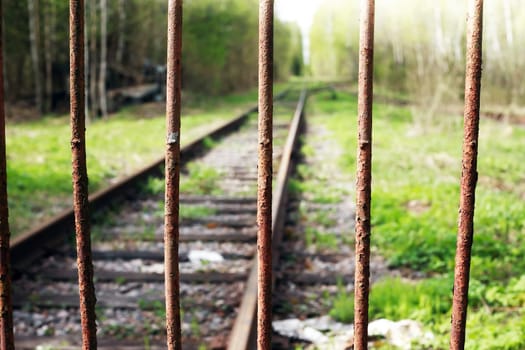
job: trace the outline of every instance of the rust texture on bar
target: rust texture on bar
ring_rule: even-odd
[[[0,350],[9,350],[14,349],[14,341],[12,312],[10,262],[10,232],[8,218],[7,176],[6,163],[5,119],[4,94],[3,55],[3,9],[2,3],[0,0]]]
[[[88,193],[88,181],[86,159],[85,128],[85,102],[84,93],[85,89],[84,76],[84,0],[70,0],[70,90],[71,126],[72,136],[71,141],[73,177],[73,199],[75,218],[75,224],[80,303],[82,335],[82,349],[97,349],[95,307],[96,301],[94,284],[90,232]]]
[[[471,250],[474,232],[474,226],[475,192],[477,180],[477,161],[479,126],[480,98],[482,63],[482,34],[483,0],[470,0],[467,18],[467,45],[465,89],[464,132],[460,203],[457,241],[455,263],[455,271],[450,348],[455,350],[464,349],[468,298],[468,290],[470,270]]]
[[[374,35],[374,13],[375,5],[374,0],[361,0],[360,26],[359,74],[358,111],[358,146],[356,192],[356,203],[355,254],[356,258],[355,269],[355,297],[354,306],[355,314],[354,325],[355,329],[354,342],[354,349],[358,350],[367,349],[368,339],[368,306],[370,265],[370,235],[371,175],[372,143],[372,112],[373,90],[373,57]]]
[[[257,241],[258,263],[257,345],[259,350],[263,349],[267,350],[271,349],[272,291],[272,140],[273,134],[272,130],[273,120],[273,28],[274,6],[273,0],[260,0],[259,7],[259,99],[258,144],[258,177],[257,214],[258,236]]]
[[[165,279],[166,313],[167,345],[169,350],[178,350],[182,348],[181,339],[181,333],[179,269],[179,190],[180,168],[180,129],[181,107],[181,63],[182,41],[182,0],[169,0],[168,13],[168,38],[167,61],[167,77],[166,126],[167,130],[166,143],[165,172],[166,181],[165,204],[165,231],[164,235],[165,249]]]

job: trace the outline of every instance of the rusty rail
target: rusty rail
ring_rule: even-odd
[[[272,199],[272,238],[273,250],[272,262],[274,266],[278,263],[279,258],[277,246],[280,242],[286,213],[287,193],[288,180],[293,164],[292,155],[298,141],[298,136],[303,125],[304,115],[304,108],[306,103],[307,93],[303,91],[298,102],[283,151],[276,179],[275,189]],[[257,337],[256,330],[258,287],[258,258],[256,257],[252,263],[253,265],[249,275],[237,317],[230,335],[227,350],[240,350],[253,349],[256,347]],[[272,277],[271,289],[275,281]]]
[[[74,224],[74,213],[72,209],[68,209],[59,214],[40,225],[17,236],[11,241],[11,257],[13,272],[22,271],[28,267],[37,259],[44,255],[51,248],[58,246],[69,239],[69,235]],[[91,210],[99,210],[105,208],[117,197],[136,192],[137,186],[151,176],[162,175],[161,168],[165,163],[165,157],[163,156],[114,184],[93,194],[89,198]],[[185,163],[206,151],[205,140],[209,138],[219,138],[236,130],[244,124],[250,115],[258,110],[257,105],[249,108],[243,113],[219,125],[205,134],[198,137],[181,148],[181,164]],[[275,100],[284,98],[290,92],[287,90],[275,96]]]
[[[7,175],[6,162],[5,120],[4,91],[3,56],[3,5],[0,1],[0,350],[9,350],[14,349],[13,320],[12,315],[11,284],[10,257],[10,232],[8,218]]]
[[[258,127],[259,131],[258,144],[258,179],[257,204],[257,223],[258,227],[257,242],[258,264],[258,328],[258,350],[271,350],[272,314],[272,215],[272,152],[273,96],[273,19],[274,15],[273,0],[260,0],[259,7],[259,118]]]
[[[465,83],[464,139],[463,144],[463,154],[459,218],[455,265],[455,271],[450,348],[456,350],[464,349],[465,339],[465,333],[468,302],[468,290],[470,270],[471,250],[474,232],[474,226],[475,192],[477,180],[477,162],[479,127],[480,98],[482,63],[482,36],[483,0],[470,0],[468,9],[467,22],[467,54],[466,59],[467,63]]]
[[[355,271],[354,338],[354,349],[359,350],[367,349],[368,341],[368,309],[370,262],[370,235],[371,175],[372,143],[372,112],[373,90],[373,57],[374,35],[374,16],[375,4],[374,0],[361,0],[360,27],[359,79],[358,104],[358,147],[356,195],[355,260]]]
[[[173,350],[182,349],[181,336],[180,293],[179,270],[179,197],[180,163],[180,137],[181,115],[181,61],[182,39],[182,0],[170,0],[168,10],[168,38],[167,61],[167,78],[166,125],[167,129],[165,175],[165,228],[164,232],[165,272],[166,318],[167,340],[168,349]]]
[[[70,0],[70,68],[71,124],[72,136],[71,140],[73,177],[73,198],[75,218],[75,224],[80,303],[80,307],[82,334],[82,349],[97,349],[95,307],[96,301],[93,277],[93,270],[90,233],[87,168],[86,163],[85,128],[85,100],[84,93],[85,89],[84,78],[84,0]]]

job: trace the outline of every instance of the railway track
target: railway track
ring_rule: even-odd
[[[252,109],[182,150],[183,173],[181,179],[181,222],[180,237],[181,303],[183,311],[183,341],[185,348],[230,349],[249,348],[249,337],[244,340],[235,334],[245,323],[250,329],[254,318],[253,305],[248,305],[256,288],[254,263],[256,231],[257,126]],[[92,232],[97,299],[99,349],[165,348],[164,320],[163,225],[163,184],[160,167],[162,159],[110,188],[91,197],[93,215]],[[15,240],[12,245],[15,332],[17,349],[31,349],[47,344],[54,349],[78,348],[80,341],[80,324],[78,312],[78,288],[72,225],[72,213],[68,212]],[[286,207],[286,185],[291,166],[291,158],[300,128],[306,94],[302,93],[296,105],[297,93],[290,93],[275,105],[274,134],[274,170],[278,170],[274,190],[274,237],[278,242]]]

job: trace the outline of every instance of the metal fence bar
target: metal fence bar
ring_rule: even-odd
[[[354,349],[359,350],[367,349],[368,341],[368,308],[370,265],[370,216],[371,192],[372,129],[373,76],[374,17],[375,0],[361,0],[360,26],[359,76],[358,109],[358,148],[356,196],[356,226],[355,230],[356,238],[355,248],[356,260],[355,267],[354,336]]]
[[[180,130],[181,108],[181,62],[182,40],[182,0],[169,0],[168,11],[168,38],[167,61],[167,81],[166,124],[167,132],[165,170],[166,185],[165,202],[165,231],[164,235],[165,247],[165,278],[166,312],[167,344],[169,350],[178,350],[182,349],[181,338],[180,295],[179,272],[179,191],[180,169]]]
[[[477,180],[477,161],[479,126],[480,97],[482,64],[482,36],[483,0],[470,0],[468,9],[467,22],[467,53],[466,58],[467,62],[465,84],[464,135],[459,219],[455,264],[455,271],[450,348],[455,350],[464,349],[466,321],[468,300],[468,290],[470,270],[471,250],[474,232],[474,226],[475,192]]]
[[[3,2],[0,0],[0,350],[9,350],[14,349],[13,320],[12,315],[11,285],[10,266],[10,232],[8,218],[7,176],[6,165],[5,115],[4,96],[3,52]]]
[[[91,248],[88,194],[88,182],[86,160],[85,129],[85,94],[84,71],[84,0],[70,0],[70,99],[71,116],[70,120],[72,135],[71,141],[73,177],[73,199],[74,205],[78,271],[82,336],[82,349],[97,349],[95,307],[96,301],[93,277],[93,269]]]
[[[258,178],[257,211],[258,236],[257,240],[258,254],[258,287],[257,342],[259,350],[271,350],[272,314],[272,181],[273,95],[273,32],[274,0],[259,0],[259,90],[258,153]]]

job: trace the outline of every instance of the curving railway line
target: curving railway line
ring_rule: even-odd
[[[254,293],[257,288],[255,260],[256,237],[257,127],[253,109],[225,124],[182,150],[180,252],[182,327],[184,348],[229,349],[248,349],[253,341]],[[163,179],[160,160],[111,187],[94,195],[90,199],[93,214],[92,233],[97,300],[97,322],[100,349],[164,348],[165,340],[163,241]],[[47,345],[54,349],[71,349],[80,347],[80,322],[78,314],[78,292],[72,212],[65,212],[44,225],[18,238],[12,245],[14,322],[17,349],[30,349]],[[275,108],[273,161],[275,172],[273,227],[277,237],[284,222],[287,182],[291,169],[293,152],[301,129],[306,93],[290,92],[278,96]]]

